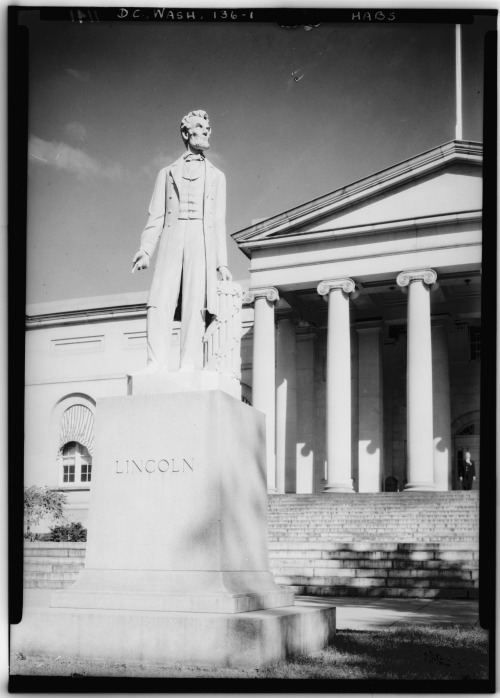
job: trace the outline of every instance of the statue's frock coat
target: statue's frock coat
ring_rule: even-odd
[[[141,247],[152,258],[156,245],[160,241],[153,279],[147,303],[148,307],[161,304],[162,280],[171,273],[168,255],[168,240],[178,220],[182,171],[184,155],[170,166],[162,169],[158,175],[149,209],[149,217],[141,238]],[[227,251],[225,217],[226,203],[226,184],[224,174],[205,159],[205,177],[203,223],[205,246],[205,253],[207,288],[207,310],[215,315],[217,306],[217,269],[222,266],[227,266]]]

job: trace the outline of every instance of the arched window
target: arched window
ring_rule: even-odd
[[[474,435],[478,435],[479,433],[479,424],[477,423],[472,423],[463,428],[462,429],[458,434],[458,436]]]
[[[88,486],[91,481],[94,426],[94,414],[85,404],[73,404],[64,411],[60,419],[59,430],[58,459],[60,464],[59,477],[60,485],[68,487]]]
[[[92,470],[92,458],[87,448],[79,442],[71,441],[63,446],[62,451],[62,485],[77,485],[86,483],[90,483]]]
[[[65,410],[61,418],[59,434],[59,451],[66,444],[70,442],[75,441],[86,447],[91,455],[93,450],[94,424],[94,415],[88,407],[82,404],[75,404]]]

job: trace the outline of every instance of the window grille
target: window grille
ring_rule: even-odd
[[[73,441],[64,445],[61,451],[62,459],[62,485],[77,485],[91,482],[92,462],[92,458],[87,447],[77,442]]]
[[[481,356],[481,325],[470,325],[469,328],[469,334],[470,356],[471,361],[479,360]]]

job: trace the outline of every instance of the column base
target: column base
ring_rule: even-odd
[[[335,492],[344,493],[355,493],[355,491],[350,483],[327,483],[323,489],[323,493],[337,493]]]
[[[416,482],[412,483],[407,483],[405,486],[403,491],[436,491],[436,487],[434,483],[422,482]]]

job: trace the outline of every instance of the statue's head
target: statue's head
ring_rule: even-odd
[[[211,132],[208,115],[204,110],[197,110],[191,112],[182,118],[180,129],[182,138],[186,148],[190,147],[195,151],[201,151],[209,149],[209,139]]]

